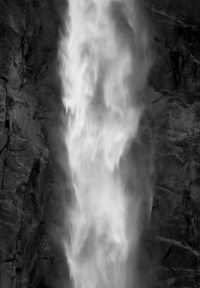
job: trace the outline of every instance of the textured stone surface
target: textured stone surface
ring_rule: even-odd
[[[61,28],[62,12],[65,1],[9,0],[0,2],[0,174],[0,288],[11,288],[67,287],[68,276],[66,261],[62,250],[57,244],[61,237],[59,227],[62,225],[59,220],[62,216],[61,206],[63,191],[62,182],[66,180],[61,169],[54,158],[60,154],[57,147],[63,152],[62,142],[58,139],[59,132],[57,127],[61,125],[60,115],[63,108],[61,104],[56,59],[59,29]],[[200,193],[199,189],[200,149],[199,143],[200,131],[200,95],[200,23],[198,19],[200,11],[200,4],[198,0],[142,0],[147,15],[150,19],[153,38],[152,47],[155,56],[154,63],[149,79],[151,103],[149,109],[148,128],[144,128],[143,134],[152,133],[155,162],[154,198],[150,230],[145,235],[145,254],[149,254],[149,259],[144,258],[141,251],[141,271],[145,270],[144,283],[155,288],[188,288],[200,286]],[[143,136],[144,148],[151,144]]]
[[[48,118],[47,107],[47,94],[49,89],[53,93],[57,93],[52,80],[50,85],[51,70],[56,60],[57,26],[57,14],[51,1],[5,1],[1,1],[0,6],[1,13],[0,20],[0,65],[1,69],[0,74],[0,268],[0,287],[4,288],[13,287],[45,287],[47,268],[52,258],[52,250],[48,241],[47,229],[45,219],[45,208],[48,202],[49,190],[48,186],[51,181],[47,179],[50,172],[49,163],[50,159],[47,135]],[[42,92],[42,87],[46,87],[46,95]]]
[[[199,141],[200,137],[199,98],[200,55],[199,50],[200,44],[199,39],[200,27],[197,15],[200,11],[200,6],[198,1],[157,1],[152,1],[151,13],[155,29],[153,46],[157,54],[155,63],[150,76],[150,82],[154,90],[152,105],[153,117],[153,135],[155,151],[155,167],[156,173],[155,194],[151,221],[152,225],[152,245],[156,247],[154,255],[158,261],[159,271],[157,287],[199,287],[200,283],[200,220],[200,208],[199,204],[200,198],[199,179],[200,157]]]

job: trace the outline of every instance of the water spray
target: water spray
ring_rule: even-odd
[[[141,206],[140,196],[135,192],[131,194],[123,175],[127,173],[125,165],[121,165],[122,159],[137,135],[139,122],[145,105],[139,100],[140,93],[145,85],[150,64],[147,53],[148,39],[145,29],[138,32],[139,26],[135,3],[130,1],[92,0],[70,0],[66,20],[66,34],[61,37],[60,52],[61,67],[60,72],[63,90],[63,102],[66,110],[67,120],[67,126],[65,140],[68,151],[69,162],[73,187],[73,200],[67,214],[70,230],[70,240],[63,239],[67,259],[74,288],[127,288],[127,269],[129,254],[137,250],[139,235],[139,217]]]

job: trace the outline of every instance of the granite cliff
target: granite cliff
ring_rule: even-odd
[[[60,227],[59,219],[63,215],[60,206],[63,196],[61,183],[64,178],[62,168],[58,165],[59,150],[65,149],[59,137],[59,130],[62,125],[61,115],[63,110],[60,94],[60,82],[57,73],[58,67],[57,56],[59,32],[62,27],[62,13],[66,1],[46,0],[0,0],[0,7],[0,132],[0,288],[16,288],[65,287],[68,280],[68,273],[62,250],[58,244],[59,235],[53,227]],[[200,87],[200,4],[198,0],[189,1],[184,0],[143,0],[143,8],[152,26],[152,41],[151,45],[154,55],[154,63],[149,79],[148,129],[154,153],[154,197],[150,227],[144,236],[145,254],[150,255],[140,265],[147,271],[144,282],[153,287],[188,288],[200,286],[200,193],[199,189],[200,155],[199,139],[200,135],[200,103],[199,99]]]

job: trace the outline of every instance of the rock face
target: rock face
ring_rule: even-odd
[[[150,78],[150,82],[154,90],[152,105],[153,125],[153,135],[155,151],[155,168],[156,172],[155,195],[152,216],[153,244],[158,247],[157,251],[160,265],[160,280],[155,287],[199,287],[200,283],[200,231],[200,194],[199,185],[200,151],[199,147],[200,127],[199,107],[200,69],[200,41],[199,37],[200,29],[200,23],[197,16],[200,11],[200,5],[199,1],[156,1],[152,1],[151,13],[155,28],[154,47],[157,56]]]
[[[56,69],[54,67],[56,59],[58,28],[59,21],[57,12],[51,1],[20,1],[1,1],[0,6],[1,13],[0,24],[0,65],[1,69],[0,74],[0,221],[0,288],[15,287],[44,287],[41,283],[45,284],[47,271],[45,271],[53,257],[51,251],[47,233],[47,221],[45,221],[45,215],[52,182],[51,160],[49,142],[48,138],[52,132],[51,123],[55,121],[55,111],[60,108],[59,99],[59,90],[55,80]],[[57,96],[57,107],[51,110],[52,103]]]
[[[59,201],[61,202],[62,188],[60,184],[62,177],[62,171],[55,160],[59,152],[57,142],[59,133],[58,128],[61,123],[60,117],[62,110],[57,72],[57,49],[63,9],[65,1],[48,0],[9,0],[0,2],[0,68],[0,228],[0,288],[14,288],[65,287],[68,279],[63,253],[56,243],[59,233],[52,235],[50,225],[59,226]],[[151,222],[151,230],[145,240],[148,252],[151,257],[148,283],[152,282],[152,287],[188,288],[200,286],[200,269],[199,265],[200,253],[200,193],[199,189],[200,149],[199,143],[200,131],[200,103],[199,99],[200,85],[200,23],[198,19],[200,8],[200,1],[166,0],[143,0],[144,9],[149,16],[153,32],[152,49],[156,56],[149,80],[152,101],[150,107],[152,135],[155,158],[155,170],[154,199]]]

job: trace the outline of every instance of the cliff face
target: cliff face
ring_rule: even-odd
[[[51,160],[49,144],[56,113],[60,106],[58,83],[56,79],[56,60],[59,17],[56,8],[51,1],[18,1],[1,1],[0,6],[1,13],[0,24],[0,94],[0,205],[0,287],[42,287],[39,283],[46,283],[47,268],[52,260],[52,250],[50,246],[47,233],[47,223],[45,216],[47,204],[53,187],[52,180]],[[55,100],[56,106],[51,109]]]
[[[155,194],[152,217],[152,228],[154,232],[154,243],[158,248],[160,268],[160,278],[165,280],[165,284],[158,283],[158,287],[194,287],[198,287],[200,283],[200,272],[199,268],[200,253],[199,249],[200,245],[200,194],[199,185],[200,151],[199,147],[200,127],[199,101],[200,77],[200,41],[199,37],[200,29],[200,24],[198,17],[200,10],[200,5],[199,1],[156,1],[152,1],[151,13],[155,28],[154,45],[157,57],[150,77],[150,81],[154,91],[152,106],[153,124],[153,135],[155,151],[155,165],[156,175]]]
[[[57,74],[57,56],[58,34],[61,27],[61,16],[65,1],[10,0],[0,2],[0,68],[0,221],[0,288],[38,287],[64,287],[67,279],[66,263],[62,252],[49,232],[52,224],[59,226],[58,217],[62,188],[59,183],[62,178],[62,171],[58,171],[58,166],[55,160],[58,148],[63,143],[57,144],[58,130],[62,108],[59,89],[60,85]],[[152,101],[150,107],[152,135],[155,157],[155,181],[151,228],[146,241],[151,258],[151,268],[149,272],[151,279],[154,268],[160,273],[152,282],[152,287],[199,287],[200,283],[199,265],[200,251],[200,199],[199,188],[200,150],[199,146],[200,128],[199,98],[200,86],[200,42],[199,38],[200,24],[198,18],[200,7],[199,1],[167,0],[144,0],[144,9],[151,20],[154,37],[152,43],[155,59],[149,81]]]

